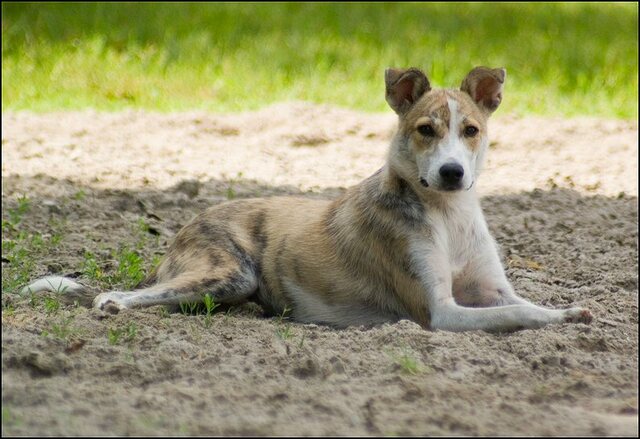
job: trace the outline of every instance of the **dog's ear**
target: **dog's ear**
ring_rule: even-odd
[[[423,94],[431,89],[429,82],[425,74],[420,70],[416,68],[410,68],[405,70],[389,68],[385,70],[386,100],[392,109],[399,115],[405,114],[411,107]]]
[[[479,107],[490,114],[496,110],[502,101],[502,93],[504,82],[506,78],[506,69],[502,68],[493,69],[485,67],[477,67],[470,71],[463,81],[461,86],[461,90],[469,94]]]

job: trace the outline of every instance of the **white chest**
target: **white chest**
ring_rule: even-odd
[[[480,209],[463,209],[445,214],[433,214],[430,219],[432,246],[430,251],[440,255],[449,266],[453,277],[459,276],[478,253],[479,248],[485,240],[486,226]]]

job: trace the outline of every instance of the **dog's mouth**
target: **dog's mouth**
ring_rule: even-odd
[[[475,181],[472,181],[468,188],[464,188],[461,184],[447,185],[443,185],[436,189],[438,190],[446,192],[465,191],[469,191],[473,186]],[[421,185],[426,188],[430,187],[430,186],[426,179],[420,176],[419,180]]]

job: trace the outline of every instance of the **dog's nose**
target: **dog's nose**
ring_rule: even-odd
[[[456,163],[449,163],[444,165],[439,169],[439,173],[441,177],[443,182],[447,185],[455,185],[459,184],[462,179],[464,175],[464,169],[460,164]]]

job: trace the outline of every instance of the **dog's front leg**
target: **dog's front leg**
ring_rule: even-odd
[[[592,319],[588,310],[577,308],[558,310],[542,308],[529,303],[525,304],[498,306],[482,308],[469,308],[458,305],[454,301],[450,291],[446,291],[441,285],[426,291],[429,296],[431,319],[431,329],[438,329],[450,331],[484,330],[491,332],[508,332],[523,329],[530,329],[539,328],[552,323],[579,322],[587,323]]]
[[[422,263],[421,279],[429,308],[431,329],[438,329],[452,331],[483,330],[493,332],[505,332],[526,329],[539,328],[552,323],[574,322],[578,321],[587,322],[591,319],[589,311],[578,308],[574,308],[563,310],[555,310],[538,307],[523,300],[525,303],[502,306],[493,306],[481,308],[469,308],[457,304],[453,296],[451,270],[447,256],[441,252],[426,249],[418,253]]]
[[[474,306],[486,307],[512,305],[525,305],[543,310],[548,309],[536,305],[517,295],[507,278],[499,256],[497,246],[493,240],[487,236],[487,245],[482,246],[465,271],[464,282],[473,287],[465,289],[455,289],[458,294],[455,299],[459,304],[470,303]],[[590,311],[580,308],[572,308],[568,310],[570,315],[578,317],[577,321],[588,322],[590,318]],[[574,318],[569,321],[576,321]]]
[[[498,254],[497,246],[488,235],[478,247],[474,256],[468,263],[463,272],[454,283],[454,295],[456,303],[463,306],[474,307],[486,307],[510,305],[535,305],[516,294],[506,275]]]

